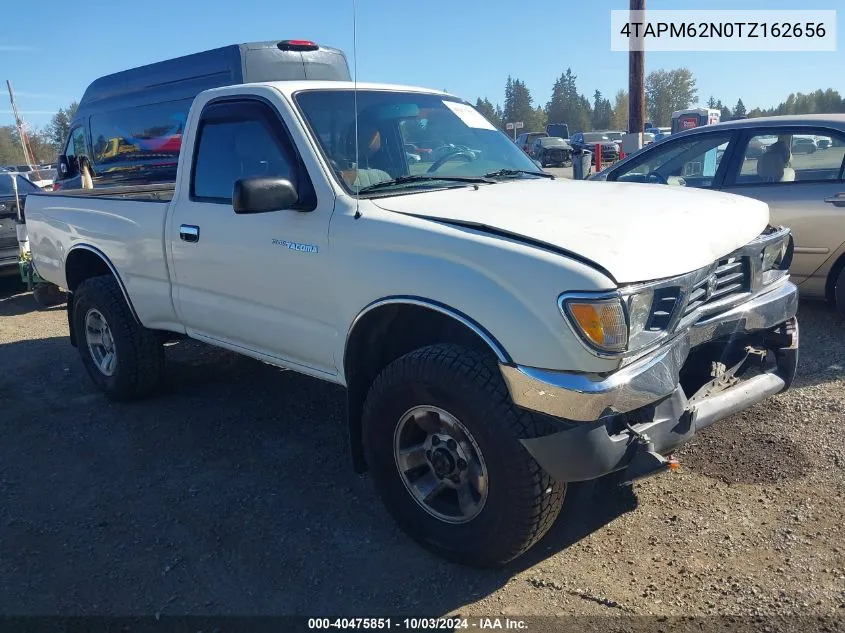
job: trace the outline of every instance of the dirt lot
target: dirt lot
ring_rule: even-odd
[[[166,388],[150,401],[132,405],[111,404],[94,391],[68,339],[64,310],[37,311],[30,296],[5,283],[0,298],[0,614],[213,614],[412,615],[645,614],[845,614],[845,324],[823,304],[802,304],[802,355],[797,389],[708,430],[679,453],[682,469],[624,489],[611,480],[571,487],[564,513],[548,537],[530,555],[504,571],[479,571],[443,563],[406,539],[384,513],[368,477],[352,475],[348,462],[341,389],[191,342],[169,347]]]

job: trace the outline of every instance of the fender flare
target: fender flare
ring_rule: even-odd
[[[437,301],[416,296],[395,295],[381,298],[370,303],[360,310],[350,325],[345,338],[343,364],[343,373],[345,377],[348,364],[346,356],[351,337],[356,327],[365,316],[375,309],[388,305],[412,305],[429,309],[454,319],[472,331],[488,345],[500,363],[507,364],[512,361],[504,348],[492,334],[472,318],[460,311]]]
[[[121,277],[116,268],[106,254],[96,247],[89,244],[81,243],[74,245],[67,253],[64,259],[65,281],[69,281],[67,278],[67,263],[72,253],[83,250],[92,253],[96,256],[104,263],[116,280],[133,319],[141,326],[141,322],[134,307]],[[76,334],[73,323],[73,317],[74,299],[73,292],[68,287],[67,313],[69,332],[72,345],[76,346]]]

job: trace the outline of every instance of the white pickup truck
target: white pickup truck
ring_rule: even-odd
[[[769,226],[768,207],[751,199],[695,190],[557,180],[545,173],[466,102],[448,94],[411,87],[312,81],[251,84],[209,90],[198,95],[187,119],[175,186],[156,185],[30,195],[27,208],[28,233],[38,274],[68,291],[70,337],[95,385],[114,400],[133,400],[152,392],[163,373],[163,343],[181,334],[347,387],[350,442],[356,470],[369,470],[389,512],[415,540],[450,559],[478,565],[501,565],[526,551],[547,531],[560,510],[567,484],[623,470],[628,481],[672,468],[671,451],[704,427],[790,387],[797,363],[797,291],[787,275],[793,247],[788,229]]]

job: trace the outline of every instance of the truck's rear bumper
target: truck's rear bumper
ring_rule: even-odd
[[[514,402],[519,406],[563,419],[568,428],[555,434],[522,441],[525,446],[543,468],[559,481],[578,481],[592,479],[626,467],[645,443],[624,427],[629,424],[638,434],[647,436],[650,451],[664,452],[685,442],[699,430],[788,388],[794,378],[798,355],[797,288],[788,282],[727,312],[700,322],[658,350],[602,379],[594,379],[586,375],[507,366],[501,368]],[[749,346],[770,350],[770,354],[754,366],[753,371],[740,371],[737,383],[707,395],[686,393],[681,386],[681,375],[692,349],[711,341],[729,341],[733,349]]]

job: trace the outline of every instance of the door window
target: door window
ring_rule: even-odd
[[[85,146],[85,141],[84,128],[80,126],[75,128],[71,133],[65,150],[65,155],[69,157],[72,156],[82,156],[87,154]]]
[[[738,172],[734,180],[736,185],[752,185],[770,183],[822,182],[842,179],[842,170],[845,159],[845,137],[833,131],[827,131],[822,135],[816,134],[814,130],[792,130],[768,131],[751,136],[746,144]]]
[[[289,179],[296,186],[296,169],[292,150],[287,139],[279,129],[281,125],[275,113],[267,106],[257,102],[248,104],[222,104],[203,115],[194,158],[195,164],[191,186],[191,194],[194,199],[231,204],[235,181],[244,178],[264,176]]]
[[[697,134],[694,138],[662,143],[653,150],[645,152],[640,158],[613,174],[611,179],[622,182],[633,182],[667,184],[705,188],[711,188],[722,160],[731,140],[731,133]]]

